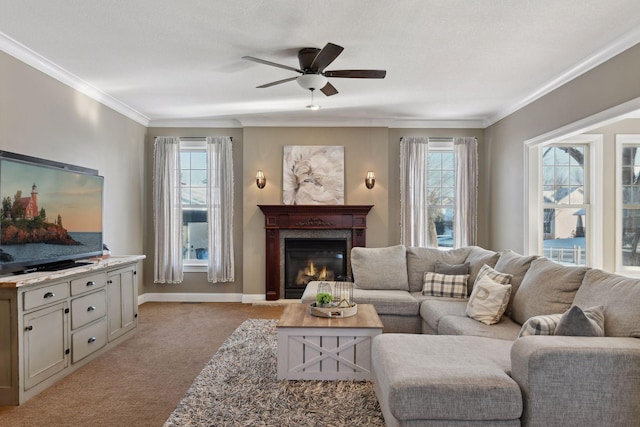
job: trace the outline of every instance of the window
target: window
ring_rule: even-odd
[[[585,162],[588,158],[588,147],[584,145],[555,144],[542,148],[542,172],[543,188],[542,192],[543,226],[543,254],[549,258],[567,264],[586,265],[587,252],[586,235],[586,226],[591,219],[590,211],[588,182],[585,182]]]
[[[427,191],[429,239],[430,243],[437,241],[437,245],[431,243],[431,246],[446,247],[453,247],[454,239],[455,185],[455,155],[451,144],[439,144],[430,142],[428,153],[428,166]]]
[[[602,218],[601,195],[601,169],[602,135],[581,135],[564,141],[529,147],[527,165],[528,169],[527,198],[527,253],[542,255],[560,263],[572,265],[587,265],[600,268],[603,256],[601,241]]]
[[[617,201],[616,212],[616,268],[619,272],[636,274],[640,273],[640,161],[640,135],[616,135],[617,161],[616,176],[616,197]]]
[[[208,255],[208,232],[206,199],[207,189],[207,159],[205,141],[181,141],[180,156],[181,180],[181,195],[183,222],[183,261],[185,266],[207,265]]]

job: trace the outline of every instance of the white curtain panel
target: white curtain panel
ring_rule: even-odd
[[[180,138],[168,137],[156,137],[154,147],[153,196],[155,246],[154,269],[154,283],[181,283],[183,279],[182,244],[182,221],[180,171]]]
[[[400,151],[401,157],[400,161],[401,199],[401,243],[407,246],[428,246],[428,202],[427,181],[428,173],[427,169],[428,161],[428,139],[424,137],[402,137],[400,143]]]
[[[207,177],[208,182],[207,203],[209,243],[208,252],[208,281],[214,283],[234,281],[233,211],[234,196],[232,145],[231,137],[225,136],[217,136],[215,137],[207,137],[207,160],[208,164]]]
[[[460,247],[476,245],[477,215],[477,196],[478,172],[477,139],[474,137],[458,137],[454,139],[454,149],[456,161],[455,166],[455,196],[456,206],[454,218],[454,247]]]

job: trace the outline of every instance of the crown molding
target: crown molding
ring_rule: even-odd
[[[505,108],[496,114],[488,118],[486,126],[489,126],[532,103],[547,94],[569,82],[627,50],[640,42],[640,26],[621,36],[601,49],[594,52],[575,65],[540,87],[521,100]]]
[[[242,124],[237,120],[233,119],[227,120],[218,120],[210,119],[212,120],[196,119],[153,119],[148,122],[148,127],[167,128],[243,128]]]
[[[148,126],[149,118],[115,98],[85,81],[8,36],[0,31],[0,50],[70,87],[119,113],[132,120],[144,126]]]

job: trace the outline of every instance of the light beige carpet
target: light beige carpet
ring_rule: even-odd
[[[130,339],[91,362],[19,407],[0,407],[0,426],[161,426],[176,407],[196,377],[220,346],[241,323],[250,318],[278,319],[283,307],[273,306],[255,307],[249,304],[231,303],[147,303],[139,306],[139,322],[136,334]]]

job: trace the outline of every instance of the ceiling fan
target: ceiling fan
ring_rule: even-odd
[[[300,73],[300,76],[292,77],[258,86],[256,88],[265,88],[295,80],[302,87],[313,92],[314,90],[318,89],[327,96],[335,95],[339,91],[326,79],[331,77],[342,78],[366,78],[381,79],[386,76],[386,70],[341,70],[325,71],[326,67],[328,66],[340,55],[344,48],[332,43],[327,43],[322,49],[314,48],[303,48],[298,51],[298,59],[300,68],[296,68],[249,56],[243,56],[244,59],[263,64],[281,68]]]

